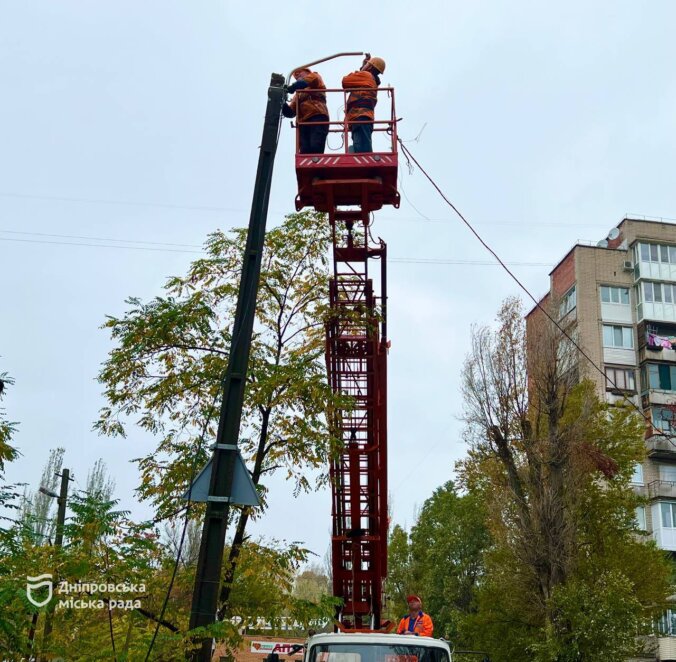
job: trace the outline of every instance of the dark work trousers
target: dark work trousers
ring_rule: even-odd
[[[353,124],[352,127],[353,152],[355,153],[372,152],[372,141],[373,123],[365,123],[363,124]],[[361,117],[363,118],[356,118],[361,121],[367,120],[371,118]]]
[[[316,126],[304,123],[299,126],[300,135],[299,137],[301,154],[324,154],[329,127],[329,124],[320,124]],[[329,122],[329,117],[322,115],[316,115],[304,121],[309,123],[320,122]]]

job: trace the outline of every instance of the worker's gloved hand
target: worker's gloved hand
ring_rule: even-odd
[[[282,112],[283,116],[289,118],[293,118],[296,114],[294,110],[288,103],[284,103],[282,107]]]
[[[287,92],[289,93],[293,93],[297,90],[302,89],[308,87],[308,83],[303,80],[299,80],[287,87]]]

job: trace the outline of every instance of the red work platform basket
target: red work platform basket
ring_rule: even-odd
[[[297,122],[296,151],[295,162],[298,185],[298,193],[295,202],[297,212],[308,206],[322,212],[331,212],[339,206],[360,206],[363,212],[375,211],[387,204],[399,208],[400,198],[397,188],[398,165],[397,142],[397,121],[395,112],[393,88],[380,88],[377,93],[387,95],[390,105],[390,118],[386,120],[376,119],[373,123],[374,139],[382,132],[388,137],[385,151],[354,153],[349,151],[351,125],[364,122],[329,121],[329,136],[342,133],[343,141],[342,151],[325,154],[300,154],[299,147],[298,130],[310,122]],[[326,93],[342,93],[346,104],[347,95],[354,90],[335,89]],[[296,94],[310,93],[299,90]]]

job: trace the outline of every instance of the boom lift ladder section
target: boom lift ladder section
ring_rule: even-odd
[[[333,237],[333,277],[330,282],[331,315],[326,327],[326,357],[328,377],[334,394],[349,396],[350,404],[331,412],[331,431],[342,444],[330,464],[332,495],[332,563],[334,596],[344,599],[337,615],[337,627],[342,630],[383,630],[392,626],[382,620],[382,583],[387,571],[387,396],[386,245],[381,241],[375,242],[370,233],[370,214],[384,205],[400,206],[397,185],[397,125],[393,88],[379,88],[378,95],[388,103],[389,119],[374,121],[373,142],[387,138],[386,150],[366,153],[353,153],[348,150],[350,127],[343,122],[329,122],[329,135],[342,134],[343,154],[296,154],[296,170],[298,182],[297,211],[308,205],[328,214]],[[375,287],[369,266],[375,262],[379,264]],[[343,95],[344,105],[349,90],[326,90]]]
[[[331,422],[334,435],[343,442],[340,451],[331,461],[330,472],[332,491],[332,555],[334,595],[343,598],[344,604],[337,618],[343,629],[381,629],[382,583],[387,571],[387,457],[386,324],[384,315],[386,254],[385,244],[372,245],[367,224],[355,229],[353,221],[347,220],[343,225],[332,212],[334,273],[330,283],[331,318],[327,326],[327,370],[333,392],[351,397],[351,407],[335,411]],[[376,296],[369,272],[369,260],[380,259],[380,293]]]

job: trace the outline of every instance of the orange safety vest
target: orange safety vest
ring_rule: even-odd
[[[348,98],[346,108],[346,121],[353,121],[358,118],[374,120],[374,109],[377,102],[377,91],[378,83],[375,77],[372,73],[365,71],[356,71],[345,76],[342,80],[342,85],[344,89],[357,88],[370,88],[351,92]]]
[[[289,102],[289,105],[294,111],[299,122],[307,121],[310,118],[318,115],[322,115],[326,116],[328,121],[328,111],[326,103],[326,94],[322,91],[327,89],[320,75],[316,72],[310,72],[304,79],[308,86],[297,91]]]
[[[421,611],[416,615],[413,630],[414,633],[419,636],[432,637],[433,631],[433,623],[431,617],[427,614]],[[413,617],[406,615],[401,620],[397,629],[397,634],[404,634],[409,631],[409,625],[410,621]]]

